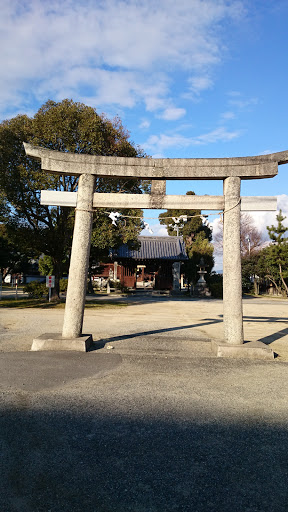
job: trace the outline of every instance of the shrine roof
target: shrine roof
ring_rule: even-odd
[[[137,250],[130,249],[126,244],[122,245],[116,252],[116,258],[129,258],[135,260],[153,260],[155,259],[179,261],[187,260],[188,258],[186,253],[185,244],[182,237],[172,236],[163,237],[149,236],[140,236],[138,239],[141,244],[140,248]]]

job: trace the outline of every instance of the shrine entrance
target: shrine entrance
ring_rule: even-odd
[[[271,178],[278,174],[278,164],[288,163],[288,151],[266,155],[250,157],[204,159],[157,159],[97,156],[59,152],[24,143],[26,154],[41,161],[42,170],[53,173],[79,176],[78,192],[41,191],[41,203],[47,205],[71,206],[76,208],[74,230],[63,329],[61,334],[54,335],[44,334],[33,341],[32,350],[86,350],[92,339],[91,335],[83,336],[82,331],[93,214],[93,207],[155,209],[185,209],[222,210],[224,222],[223,239],[223,302],[224,336],[223,344],[214,342],[213,346],[218,356],[241,357],[258,357],[273,358],[273,351],[260,342],[244,343],[242,303],[242,291],[240,241],[240,211],[264,211],[277,209],[277,197],[240,197],[241,180]],[[223,196],[166,195],[166,183],[169,179],[223,180]],[[109,177],[121,177],[152,180],[151,194],[134,194],[94,193],[96,176]]]
[[[184,243],[182,237],[158,236],[138,236],[139,247],[136,249],[130,249],[125,243],[113,252],[111,252],[111,258],[120,263],[121,271],[118,272],[122,285],[126,286],[130,286],[136,289],[157,290],[170,290],[174,292],[180,291],[179,287],[181,264],[188,260]],[[177,271],[177,275],[174,280],[175,268]],[[131,268],[133,273],[128,272]]]

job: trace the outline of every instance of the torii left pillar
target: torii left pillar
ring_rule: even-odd
[[[79,178],[72,248],[71,253],[68,284],[62,336],[58,333],[48,334],[43,334],[33,340],[31,350],[62,350],[81,350],[86,351],[93,341],[91,334],[82,334],[84,312],[88,270],[90,251],[93,215],[93,195],[95,187],[96,176],[92,174],[82,174]]]
[[[66,303],[62,335],[64,339],[76,339],[80,337],[82,331],[86,292],[91,239],[93,216],[93,195],[95,187],[95,175],[82,174],[79,179],[77,202],[70,264],[68,285],[66,299]]]

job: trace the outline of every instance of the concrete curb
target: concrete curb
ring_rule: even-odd
[[[63,338],[61,333],[45,333],[36,338],[34,338],[31,347],[31,351],[42,351],[46,350],[61,351],[77,351],[86,352],[89,348],[93,342],[92,334],[83,334],[79,337],[75,338]]]
[[[273,350],[263,343],[258,341],[247,342],[243,344],[239,345],[230,345],[226,343],[216,340],[212,340],[212,350],[217,357],[227,357],[232,358],[251,359],[274,360],[274,354]]]

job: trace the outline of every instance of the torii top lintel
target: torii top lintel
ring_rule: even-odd
[[[150,158],[117,157],[113,156],[98,156],[83,154],[66,153],[48,149],[24,143],[26,154],[35,158],[41,160],[41,168],[47,172],[70,175],[91,174],[104,177],[123,177],[127,178],[172,180],[191,179],[211,180],[222,179],[232,176],[237,176],[243,179],[255,179],[272,177],[278,174],[278,165],[288,163],[288,151],[249,157],[215,158],[179,158],[175,159],[161,158],[156,159]]]

